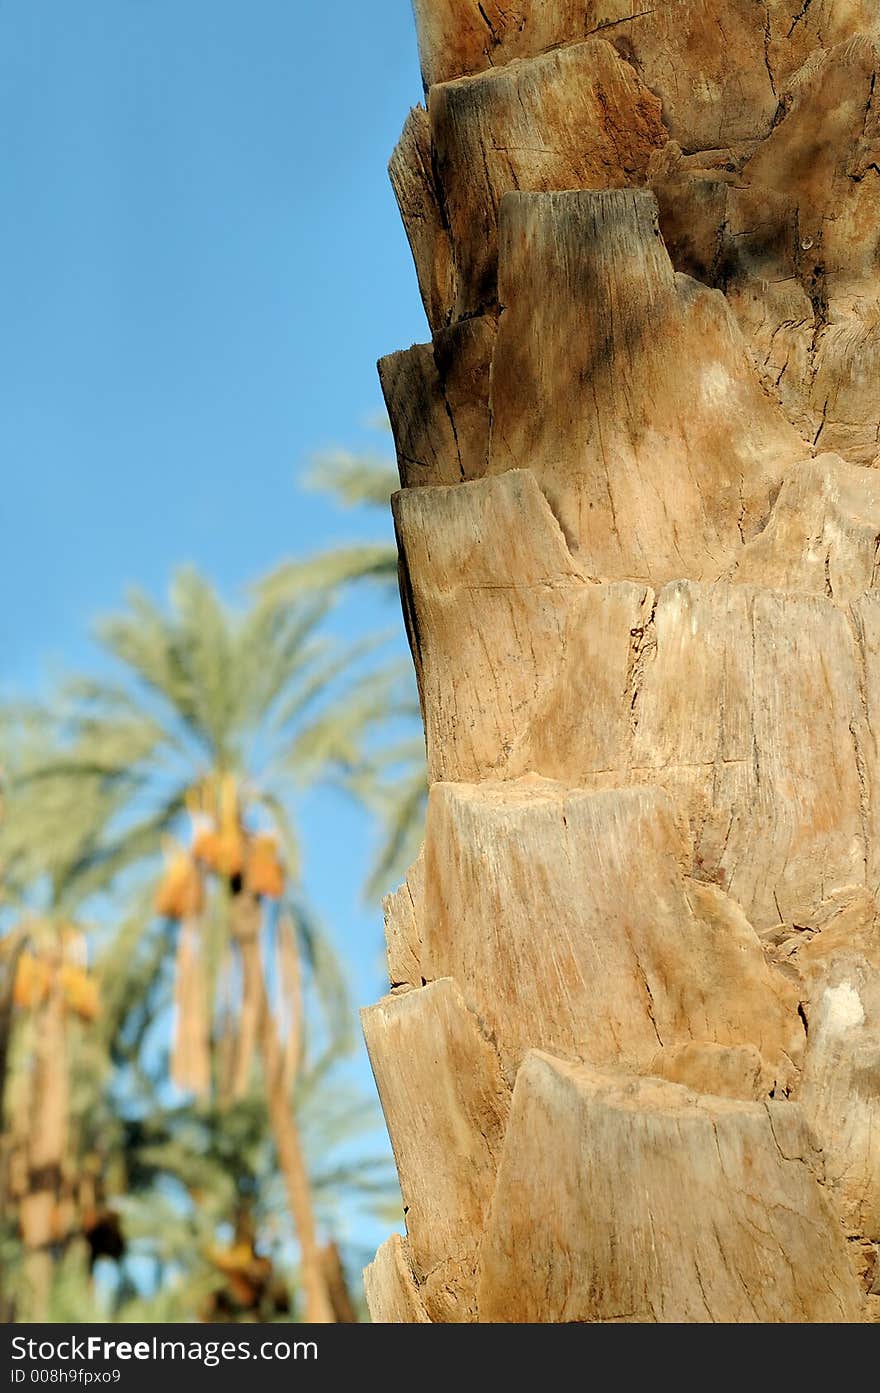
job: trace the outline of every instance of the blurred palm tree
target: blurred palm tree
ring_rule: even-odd
[[[398,552],[391,535],[388,540],[372,543],[335,546],[308,558],[286,561],[276,568],[261,582],[260,591],[268,600],[288,603],[305,595],[333,591],[349,583],[367,581],[378,584],[390,594],[396,593],[398,574]],[[340,449],[317,454],[303,482],[306,488],[330,494],[346,508],[365,506],[383,510],[390,525],[390,497],[400,487],[396,467],[381,455],[354,453]]]
[[[283,1199],[262,1097],[255,1095],[223,1108],[209,1103],[153,1111],[133,1125],[127,1148],[137,1160],[130,1196],[122,1205],[132,1261],[149,1259],[159,1265],[150,1296],[137,1302],[138,1315],[131,1314],[130,1295],[121,1288],[116,1310],[126,1319],[144,1319],[144,1306],[164,1302],[175,1291],[179,1306],[210,1320],[288,1318],[291,1285],[286,1279],[290,1256],[286,1225],[280,1222]],[[376,1124],[372,1101],[334,1079],[333,1059],[327,1058],[303,1069],[296,1087],[296,1110],[305,1142],[316,1210],[328,1232],[343,1232],[361,1216],[400,1215],[390,1159],[379,1145],[375,1155],[364,1149],[364,1133]],[[343,1319],[350,1297],[339,1300],[339,1261],[335,1243],[322,1246],[321,1260],[336,1319]]]
[[[306,595],[337,593],[346,586],[374,586],[396,603],[398,582],[398,550],[390,529],[390,498],[399,486],[397,467],[383,455],[334,450],[317,456],[305,480],[306,487],[329,494],[346,508],[365,507],[382,511],[389,525],[388,541],[333,547],[308,558],[285,562],[267,575],[258,590],[266,602],[284,607]],[[418,854],[423,834],[427,795],[424,740],[414,676],[411,668],[393,739],[383,747],[374,747],[369,767],[362,766],[349,780],[351,788],[373,808],[384,833],[367,881],[366,893],[371,899],[382,893],[394,879],[401,879]],[[387,420],[379,424],[388,430]]]
[[[172,1076],[178,1086],[221,1108],[241,1103],[259,1081],[299,1246],[306,1321],[335,1319],[326,1261],[318,1241],[313,1190],[292,1100],[306,1047],[306,978],[324,1003],[323,1031],[328,1054],[338,1052],[347,1024],[342,975],[303,907],[295,795],[321,780],[365,791],[375,757],[369,748],[374,732],[395,708],[395,673],[376,664],[374,640],[338,650],[320,635],[331,594],[299,595],[282,604],[260,598],[240,614],[224,607],[211,586],[191,569],[176,576],[167,612],[139,593],[131,594],[127,611],[103,622],[97,634],[114,671],[106,677],[67,684],[57,711],[43,716],[59,733],[56,747],[28,750],[16,775],[22,798],[2,860],[22,878],[36,877],[46,838],[39,807],[67,810],[60,836],[79,900],[115,887],[130,895],[152,883],[158,921],[134,943],[144,923],[135,915],[115,959],[130,1007],[125,1026],[142,1044],[150,1030],[171,942],[176,956]],[[73,834],[87,809],[94,836]]]
[[[81,865],[96,849],[105,821],[119,807],[112,790],[99,788],[97,779],[83,780],[75,798],[64,777],[47,777],[28,795],[19,781],[23,771],[52,758],[43,723],[18,712],[6,712],[2,731],[8,815],[0,828],[0,921],[8,927],[0,942],[0,1123],[0,1189],[5,1276],[4,1307],[14,1308],[21,1319],[42,1320],[48,1317],[54,1265],[62,1247],[102,1226],[106,1242],[114,1221],[104,1202],[112,1172],[108,1147],[113,1125],[99,1106],[107,1062],[97,1027],[100,999],[97,975],[89,968]],[[23,1248],[22,1270],[15,1275],[18,1234]]]

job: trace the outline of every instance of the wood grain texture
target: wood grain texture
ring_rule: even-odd
[[[509,1103],[509,1090],[503,1078],[495,1048],[479,1017],[468,1008],[454,980],[435,981],[420,990],[388,998],[363,1013],[364,1032],[400,1176],[411,1259],[426,1310],[431,1320],[458,1321],[473,1318],[476,1252],[493,1184]]]
[[[404,883],[393,893],[386,896],[383,902],[387,964],[389,981],[393,990],[420,986],[422,982],[421,960],[422,956],[421,927],[424,917],[424,861],[421,855],[408,872]]]
[[[710,149],[744,138],[759,138],[771,129],[783,79],[824,42],[829,45],[877,22],[871,0],[815,0],[811,7],[798,0],[661,0],[650,8],[631,0],[483,0],[414,0],[425,89],[435,83],[528,57],[599,34],[607,38],[661,98],[677,138],[687,149]]]
[[[430,794],[426,848],[426,894],[423,969],[429,978],[453,976],[494,1037],[506,1075],[512,1082],[523,1056],[531,1046],[602,1067],[620,1065],[644,1071],[661,1046],[695,1039],[725,1044],[754,1043],[775,1066],[780,1080],[790,1077],[803,1048],[803,1033],[791,984],[767,968],[755,930],[720,891],[685,878],[694,857],[687,830],[664,791],[644,788],[585,793],[536,779],[513,784],[435,785]]]
[[[382,1249],[367,1283],[374,1318],[405,1321],[812,1322],[880,1320],[880,286],[880,16],[871,0],[562,0],[415,0],[427,104],[411,115],[391,168],[427,311],[430,339],[379,364],[403,485],[393,501],[404,613],[420,690],[431,785],[423,856],[386,906],[391,995],[364,1019],[406,1201],[408,1237]]]
[[[435,179],[429,120],[425,107],[415,107],[410,113],[398,144],[389,163],[389,174],[415,263],[423,305],[431,327],[438,327],[448,318],[455,295],[454,271],[451,242],[444,221],[441,196]]]
[[[476,317],[437,331],[430,345],[418,345],[381,359],[378,366],[381,384],[394,434],[402,488],[456,483],[485,475],[489,440],[489,377],[497,323],[494,317]]]
[[[607,41],[594,39],[582,45],[557,50],[527,63],[515,63],[476,77],[437,85],[431,91],[428,105],[438,185],[449,228],[456,270],[454,318],[493,308],[497,304],[498,214],[503,195],[520,189],[534,192],[619,187],[643,183],[651,155],[669,138],[661,117],[661,103]]]
[[[675,577],[716,579],[766,517],[784,472],[805,457],[809,448],[760,389],[736,324],[722,296],[675,274],[659,234],[655,202],[647,192],[507,195],[501,211],[500,294],[504,305],[492,367],[490,473],[528,466],[538,479],[579,561],[602,579],[643,579],[656,584]]]
[[[746,1103],[700,1094],[657,1079],[616,1079],[536,1053],[529,1055],[518,1077],[497,1184],[481,1254],[479,1298],[480,1318],[490,1321],[560,1321],[773,1322],[795,1319],[810,1322],[854,1321],[859,1315],[859,1295],[838,1221],[825,1196],[820,1159],[798,1106],[790,1103]]]
[[[365,1294],[373,1323],[430,1323],[411,1269],[406,1241],[395,1232],[379,1249],[373,1261],[364,1271]]]
[[[876,1086],[880,1069],[880,928],[874,896],[862,888],[844,891],[829,902],[815,932],[796,931],[782,945],[782,957],[801,974],[809,1030],[800,1095],[802,1106],[824,1141],[827,1181],[839,1200],[849,1233],[880,1243],[880,1169],[877,1165],[876,1137],[880,1124],[880,1095]]]

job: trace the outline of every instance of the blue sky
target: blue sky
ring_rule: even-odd
[[[37,691],[51,672],[93,664],[88,628],[95,616],[117,606],[132,582],[162,596],[175,564],[194,561],[230,596],[282,558],[358,535],[379,536],[388,523],[341,511],[296,484],[311,455],[327,446],[377,446],[368,422],[381,409],[375,358],[427,335],[415,277],[384,167],[410,106],[422,97],[409,0],[336,0],[332,5],[293,0],[3,0],[0,4],[0,118],[4,217],[0,229],[3,328],[0,337],[2,687],[7,693]],[[368,852],[365,824],[354,812],[320,798],[313,804],[307,842],[310,889],[354,967],[354,995],[365,1004],[380,992],[378,915],[364,913],[357,896]],[[375,623],[374,608],[364,603],[347,611],[352,630]]]

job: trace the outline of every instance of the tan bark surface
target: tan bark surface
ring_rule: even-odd
[[[395,435],[402,488],[393,501],[404,612],[420,687],[431,785],[424,854],[386,906],[391,996],[365,1014],[367,1037],[405,1194],[408,1240],[391,1240],[367,1272],[373,1318],[398,1321],[863,1321],[880,1317],[880,587],[880,281],[880,120],[876,98],[880,21],[869,0],[666,0],[645,11],[630,0],[415,0],[427,105],[412,112],[391,166],[432,333],[430,342],[384,359],[379,369]]]
[[[507,1321],[848,1321],[857,1317],[858,1299],[850,1273],[846,1242],[824,1192],[821,1163],[797,1103],[731,1101],[652,1079],[617,1079],[532,1052],[518,1074],[509,1126],[481,1254],[480,1307],[483,1319]]]
[[[492,1041],[477,1014],[468,1007],[454,980],[434,980],[429,987],[387,999],[364,1012],[364,1026],[370,1057],[382,1097],[402,1188],[413,1267],[429,1317],[440,1321],[473,1318],[476,1254],[493,1185],[509,1106],[509,1094]]]
[[[373,1262],[364,1270],[364,1284],[372,1321],[376,1323],[430,1323],[411,1269],[406,1240],[395,1233],[380,1247]]]

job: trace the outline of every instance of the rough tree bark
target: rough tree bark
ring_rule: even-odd
[[[880,176],[880,29],[874,0],[617,0],[415,0],[427,103],[410,115],[391,167],[433,338],[380,364],[404,486],[394,499],[403,602],[421,692],[431,784],[424,854],[386,908],[391,993],[363,1019],[400,1176],[408,1229],[381,1248],[365,1279],[374,1321],[864,1321],[880,1308],[880,712]]]

